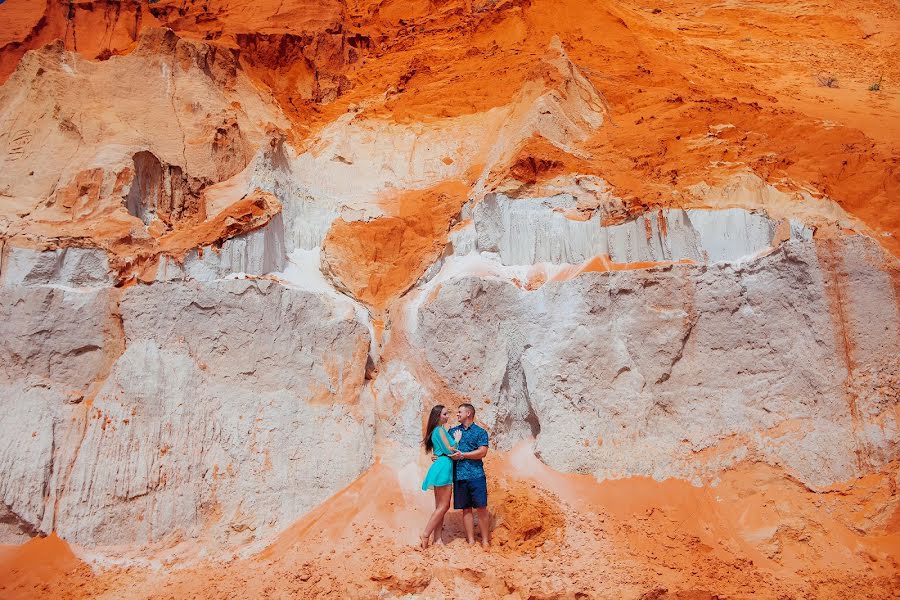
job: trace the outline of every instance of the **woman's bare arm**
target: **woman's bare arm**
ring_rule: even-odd
[[[442,427],[439,431],[439,435],[442,441],[446,447],[454,451],[451,455],[454,455],[458,453],[457,446],[456,442],[450,441],[445,430]]]
[[[439,435],[442,441],[447,447],[451,448],[455,448],[457,445],[455,441],[451,441],[446,432],[443,428],[439,428]]]

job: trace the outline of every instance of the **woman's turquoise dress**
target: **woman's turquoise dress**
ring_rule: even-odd
[[[432,433],[431,438],[434,453],[437,458],[430,467],[422,484],[422,490],[427,490],[434,487],[450,485],[453,483],[453,462],[449,455],[453,453],[457,446],[448,433],[443,427],[439,426],[434,429]],[[440,434],[442,430],[450,444],[450,448],[445,445]]]

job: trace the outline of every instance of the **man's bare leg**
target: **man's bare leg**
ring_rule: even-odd
[[[476,508],[478,514],[480,534],[481,534],[481,543],[484,548],[488,548],[490,545],[490,515],[487,507]],[[474,543],[474,538],[471,542],[469,543]]]
[[[474,517],[473,512],[471,508],[465,508],[463,511],[463,521],[466,534],[467,540],[469,544],[475,544],[474,529]]]

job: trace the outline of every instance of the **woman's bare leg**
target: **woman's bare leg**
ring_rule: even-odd
[[[443,515],[442,515],[440,520],[434,530],[433,535],[433,544],[443,544],[443,539],[442,535],[443,531],[444,519],[446,513],[446,509]],[[437,510],[439,507],[439,501],[436,493],[435,500],[435,509]],[[448,507],[449,509],[449,502]]]
[[[436,508],[429,519],[423,532],[420,536],[421,548],[427,548],[431,534],[436,530],[439,524],[441,524],[446,513],[449,509],[451,496],[451,485],[445,486],[437,486],[434,488]]]

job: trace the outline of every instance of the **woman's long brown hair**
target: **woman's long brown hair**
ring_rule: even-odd
[[[442,405],[435,405],[432,409],[427,422],[425,436],[423,442],[427,453],[433,451],[433,445],[431,437],[434,430],[440,423],[441,414],[445,407]]]

